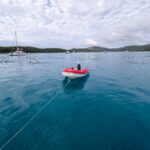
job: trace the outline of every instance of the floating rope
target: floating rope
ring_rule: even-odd
[[[44,109],[55,99],[58,94],[58,93],[54,95],[42,108],[32,116],[30,120],[27,122],[26,123],[23,127],[16,132],[5,144],[0,148],[0,150],[3,150],[15,137],[28,126],[37,115]]]

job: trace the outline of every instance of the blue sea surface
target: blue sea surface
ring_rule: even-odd
[[[0,149],[9,150],[150,150],[150,52],[111,52],[107,53],[79,53],[65,54],[61,53],[39,54],[28,54],[22,57],[11,57],[7,55],[0,55]],[[77,60],[79,60],[83,68],[89,67],[90,71],[89,75],[84,78],[71,80],[63,77],[61,73],[62,69],[69,67],[76,67]]]

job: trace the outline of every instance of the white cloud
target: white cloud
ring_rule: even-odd
[[[40,47],[60,47],[64,48],[81,47],[85,47],[95,45],[109,47],[116,47],[133,44],[141,44],[150,43],[150,8],[150,1],[146,0],[137,0],[139,1],[131,0],[116,0],[118,1],[110,0],[24,0],[26,1],[18,0],[1,0],[0,7],[0,44],[5,45],[11,45],[11,41],[13,40],[14,32],[16,30],[18,34],[18,40],[20,44],[24,45],[28,45]]]
[[[95,41],[91,39],[86,39],[85,42],[86,45],[91,46],[95,46],[99,44]]]

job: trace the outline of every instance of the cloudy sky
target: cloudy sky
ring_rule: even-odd
[[[13,44],[14,35],[14,31],[17,31],[19,45],[26,45],[40,47],[50,47],[73,48],[95,46],[95,45],[105,47],[118,47],[127,45],[138,44],[145,44],[150,43],[150,0],[0,0],[0,45],[4,46],[8,45],[9,46]]]

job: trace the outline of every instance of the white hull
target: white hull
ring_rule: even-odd
[[[9,53],[9,56],[24,56],[26,54],[24,52],[20,51],[15,51],[17,52]]]
[[[83,74],[72,73],[66,72],[62,72],[62,75],[66,77],[70,77],[68,78],[73,79],[83,77],[87,75],[89,73]]]

